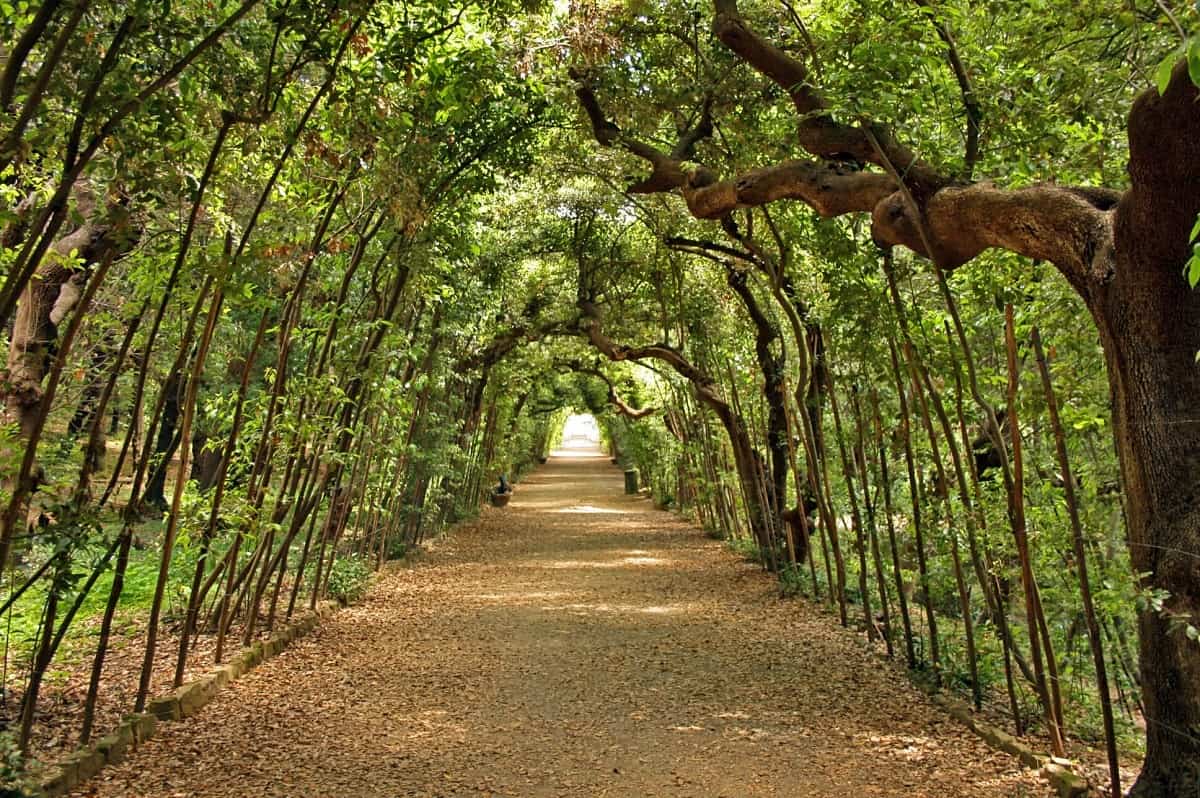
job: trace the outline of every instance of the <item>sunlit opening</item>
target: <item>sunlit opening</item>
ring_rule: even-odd
[[[560,448],[552,454],[557,457],[595,457],[601,455],[601,439],[599,425],[595,418],[590,414],[573,414],[567,417],[562,431]]]
[[[595,418],[590,414],[575,414],[568,416],[563,429],[562,442],[564,448],[589,448],[599,445],[601,438],[598,424]]]

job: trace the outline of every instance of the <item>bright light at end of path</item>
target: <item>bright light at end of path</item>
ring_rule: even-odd
[[[564,446],[574,443],[582,443],[599,444],[600,436],[598,424],[595,418],[590,414],[573,414],[568,417],[564,425],[563,434],[563,442]]]
[[[560,456],[589,456],[597,454],[600,448],[600,433],[597,421],[591,414],[573,414],[568,417],[563,428],[561,448],[556,454]]]

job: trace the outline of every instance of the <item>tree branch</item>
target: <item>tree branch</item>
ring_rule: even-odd
[[[696,122],[680,134],[679,141],[669,154],[649,144],[624,134],[619,127],[605,116],[587,75],[580,70],[572,69],[568,73],[576,82],[575,94],[590,121],[595,139],[603,148],[617,146],[648,162],[652,173],[645,179],[629,186],[627,192],[646,194],[666,192],[682,188],[687,184],[689,177],[683,169],[683,162],[691,158],[698,143],[712,135],[711,98],[706,97]]]
[[[800,200],[825,217],[870,212],[873,238],[880,247],[904,246],[951,271],[992,247],[1052,262],[1086,299],[1096,284],[1103,284],[1114,276],[1113,223],[1119,201],[1126,217],[1148,225],[1153,214],[1167,212],[1186,232],[1197,215],[1188,202],[1176,202],[1174,196],[1191,195],[1184,176],[1167,182],[1179,186],[1179,192],[1144,192],[1148,199],[1136,210],[1116,191],[1042,184],[1011,190],[988,183],[958,185],[918,159],[878,124],[864,119],[856,127],[838,123],[826,113],[826,102],[809,83],[807,66],[765,40],[742,19],[735,0],[715,0],[714,32],[724,45],[787,92],[800,116],[800,144],[819,158],[875,164],[885,173],[867,172],[848,164],[796,159],[760,168],[723,180],[705,166],[685,169],[682,158],[626,136],[604,113],[591,85],[576,71],[578,97],[592,124],[593,134],[602,147],[618,146],[650,163],[652,175],[628,190],[645,193],[679,191],[695,219],[724,219],[738,209],[760,207],[781,200]],[[1150,91],[1135,106],[1134,119],[1148,114],[1197,116],[1183,108],[1196,91],[1187,79],[1186,64],[1181,62],[1171,88],[1161,100]],[[1160,175],[1149,178],[1148,170],[1195,160],[1164,157],[1154,148],[1161,136],[1147,133],[1143,155],[1134,145],[1131,172],[1137,192],[1141,168],[1146,186],[1161,184]],[[960,59],[950,57],[968,106],[970,85]],[[1172,139],[1195,155],[1186,135],[1172,135]],[[1129,224],[1129,242],[1135,241],[1138,224]],[[968,140],[968,164],[976,157]],[[1186,241],[1172,241],[1172,248],[1186,247]],[[705,128],[704,114],[693,130]],[[1140,242],[1137,246],[1156,246],[1162,242]]]
[[[1111,247],[1111,211],[1089,198],[1089,193],[1051,184],[1041,184],[1015,190],[1002,189],[986,182],[966,187],[943,188],[927,202],[922,219],[914,217],[914,211],[899,191],[879,204],[872,213],[872,235],[879,246],[902,245],[926,257],[934,257],[923,241],[921,225],[925,224],[926,237],[937,250],[935,259],[943,269],[953,270],[990,248],[1002,248],[1031,258],[1052,261],[1086,299],[1090,280],[1106,281],[1112,275],[1108,255]]]
[[[684,237],[667,237],[663,242],[667,247],[692,254],[702,254],[715,253],[753,264],[758,266],[758,259],[751,253],[714,242],[691,239]]]
[[[809,83],[807,67],[760,36],[741,15],[736,0],[714,0],[714,35],[730,50],[761,74],[771,80],[787,92],[800,118],[797,140],[804,149],[821,159],[880,164],[867,135],[868,130],[885,145],[884,151],[898,167],[905,180],[920,197],[930,194],[950,181],[893,138],[883,126],[872,122],[861,128],[837,122],[828,112],[828,104],[818,90]]]
[[[735,178],[718,182],[704,183],[705,175],[695,172],[682,193],[692,215],[701,219],[718,219],[740,208],[760,206],[783,199],[795,199],[805,202],[822,216],[828,218],[855,212],[869,212],[883,199],[895,191],[895,182],[886,175],[859,171],[835,164],[823,164],[812,161],[787,161],[777,165],[752,170]]]
[[[658,408],[650,407],[637,409],[622,400],[617,393],[614,382],[605,374],[598,369],[583,366],[577,362],[564,364],[575,372],[596,377],[605,383],[608,389],[608,401],[616,409],[618,413],[632,420],[638,420],[658,412]]]
[[[574,321],[552,320],[538,325],[524,323],[516,325],[494,336],[491,342],[470,356],[463,358],[458,362],[457,370],[461,375],[482,368],[490,368],[523,343],[532,343],[552,335],[568,331],[573,327]]]
[[[617,343],[602,332],[602,312],[596,304],[582,299],[577,304],[581,312],[579,328],[592,346],[614,362],[631,360],[638,361],[649,358],[661,360],[694,385],[706,402],[712,405],[710,400],[715,399],[729,411],[728,406],[716,395],[716,383],[712,378],[690,363],[679,350],[664,343],[632,347]]]

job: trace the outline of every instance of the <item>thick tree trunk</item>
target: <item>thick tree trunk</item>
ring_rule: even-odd
[[[1200,793],[1200,644],[1188,637],[1187,627],[1200,627],[1200,398],[1200,294],[1190,289],[1181,272],[1189,254],[1187,236],[1200,210],[1200,95],[1180,62],[1165,96],[1149,91],[1136,102],[1129,119],[1131,187],[1116,211],[1113,246],[1115,265],[1111,280],[1096,284],[1089,301],[1104,346],[1113,398],[1114,428],[1122,475],[1129,547],[1135,573],[1146,575],[1142,586],[1169,594],[1159,611],[1148,607],[1139,613],[1140,665],[1147,732],[1147,751],[1143,770],[1130,796],[1192,796]]]
[[[85,266],[96,263],[109,256],[118,257],[128,251],[136,241],[136,231],[130,230],[125,209],[116,201],[109,202],[102,211],[96,208],[96,199],[88,186],[82,186],[76,209],[88,219],[72,232],[59,238],[48,250],[37,269],[37,279],[29,281],[22,290],[10,335],[5,385],[2,394],[9,419],[16,422],[23,438],[28,439],[39,415],[43,393],[42,383],[53,357],[53,350],[59,327],[72,313],[82,294],[88,278],[88,270],[78,268],[76,258]],[[24,231],[6,231],[17,239]]]
[[[191,447],[192,451],[192,465],[189,479],[197,481],[199,490],[207,491],[215,485],[224,457],[223,447],[214,447],[209,445],[210,437],[205,433],[199,432],[192,437]]]
[[[1130,554],[1135,573],[1147,574],[1142,587],[1170,594],[1161,610],[1145,609],[1139,614],[1140,666],[1147,732],[1147,754],[1144,768],[1131,796],[1185,796],[1200,792],[1200,643],[1186,636],[1187,626],[1200,627],[1200,493],[1200,423],[1196,422],[1200,392],[1200,369],[1195,358],[1200,349],[1200,296],[1190,291],[1178,273],[1149,267],[1115,280],[1097,317],[1109,367],[1117,448],[1121,463]]]
[[[1187,626],[1200,627],[1200,481],[1200,406],[1200,368],[1194,359],[1200,350],[1200,295],[1192,294],[1177,274],[1167,277],[1180,283],[1181,291],[1171,292],[1176,302],[1164,301],[1170,294],[1147,291],[1136,304],[1127,299],[1113,303],[1111,316],[1100,319],[1114,401],[1114,426],[1123,479],[1130,554],[1135,573],[1147,574],[1142,587],[1169,593],[1161,610],[1145,609],[1139,613],[1140,667],[1147,731],[1147,754],[1144,768],[1131,796],[1195,796],[1200,790],[1200,645],[1187,636]],[[1124,285],[1114,286],[1113,295],[1126,294]]]
[[[57,325],[51,321],[52,309],[58,299],[60,290],[73,290],[78,293],[77,285],[70,281],[71,270],[57,263],[51,263],[41,271],[39,280],[31,281],[23,293],[14,320],[7,361],[8,378],[5,393],[5,405],[10,418],[17,423],[22,438],[28,439],[37,420],[43,394],[42,381],[49,367],[51,352],[57,333]]]

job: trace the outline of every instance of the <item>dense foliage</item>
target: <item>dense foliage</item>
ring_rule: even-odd
[[[20,2],[1,6],[0,143],[0,308],[8,343],[0,557],[5,638],[3,718],[22,752],[50,760],[171,684],[180,684],[195,658],[222,658],[324,596],[353,601],[375,568],[477,511],[498,477],[516,480],[550,450],[568,408],[598,416],[615,459],[636,469],[659,505],[687,514],[773,571],[784,590],[826,602],[930,685],[956,690],[1062,753],[1098,741],[1135,763],[1158,720],[1143,699],[1147,616],[1195,645],[1200,621],[1172,588],[1130,557],[1128,462],[1138,454],[1114,413],[1114,326],[1039,236],[1054,225],[1010,205],[944,225],[943,191],[998,202],[1027,195],[1106,214],[1129,185],[1126,119],[1136,95],[1154,85],[1168,99],[1200,71],[1197,5],[1185,2],[848,2],[701,4],[688,0],[556,4],[273,0],[162,4]],[[826,202],[844,186],[855,199],[844,209]],[[988,227],[982,246],[956,234]],[[49,713],[38,702],[46,690],[60,698]]]

